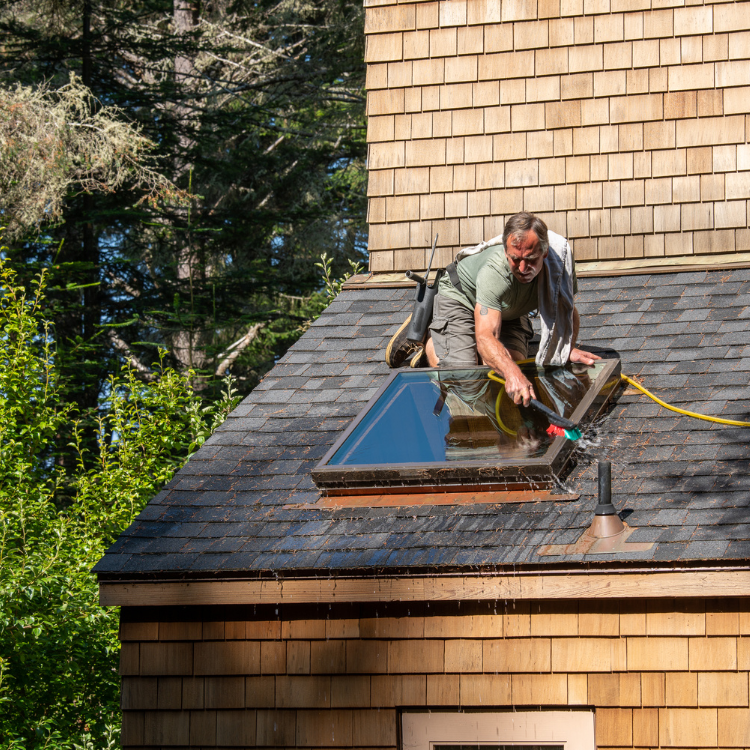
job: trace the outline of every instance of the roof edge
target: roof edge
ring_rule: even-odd
[[[514,599],[522,600],[655,598],[734,597],[750,596],[750,565],[717,568],[695,567],[668,570],[640,569],[615,569],[597,570],[565,569],[549,572],[424,576],[381,576],[259,580],[123,581],[99,581],[100,605],[105,606],[184,606],[303,603],[481,600]]]
[[[699,271],[718,271],[750,268],[750,252],[732,252],[707,255],[685,256],[657,256],[641,258],[602,260],[580,260],[575,262],[576,274],[579,278],[661,274],[672,273],[687,273]],[[345,281],[342,288],[348,290],[387,288],[416,287],[416,282],[406,278],[403,271],[395,272],[372,272],[368,271],[351,277]],[[414,269],[424,275],[425,269]]]

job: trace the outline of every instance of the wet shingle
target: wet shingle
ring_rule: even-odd
[[[412,288],[345,290],[175,477],[113,545],[95,569],[104,578],[170,573],[204,575],[208,572],[359,571],[591,563],[642,559],[660,563],[747,558],[750,554],[750,430],[717,425],[670,413],[640,394],[621,395],[599,427],[594,445],[581,453],[565,488],[580,495],[578,501],[489,505],[309,509],[321,496],[309,477],[311,470],[390,373],[382,358],[389,335],[402,322],[413,301]],[[582,315],[581,338],[594,349],[622,359],[623,373],[641,376],[645,386],[669,402],[696,411],[742,420],[750,419],[750,313],[750,269],[580,279],[577,305]],[[596,501],[595,463],[600,460],[613,461],[613,498],[627,524],[638,529],[631,539],[655,544],[647,553],[538,557],[539,545],[574,543],[589,524]]]

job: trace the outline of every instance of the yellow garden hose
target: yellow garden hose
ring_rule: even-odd
[[[665,402],[650,392],[628,376],[621,374],[621,379],[628,383],[647,396],[664,408],[682,415],[697,419],[731,426],[750,427],[750,422],[726,419],[704,415],[675,407]],[[500,418],[500,402],[504,389],[503,387],[498,395],[495,406],[496,418],[501,429],[508,434],[515,435],[518,433],[507,428],[502,422]],[[487,376],[492,380],[504,386],[505,380],[496,375],[495,371],[490,371]],[[516,363],[523,364],[534,362],[533,358]]]
[[[726,425],[750,427],[750,422],[730,420],[704,415],[681,409],[664,402],[632,379],[621,373],[621,378],[628,383],[663,407],[674,412],[693,418]]]
[[[517,431],[512,430],[505,425],[502,420],[500,416],[500,407],[502,395],[504,391],[504,387],[502,387],[497,397],[495,405],[495,410],[496,420],[501,429],[507,434],[511,436],[517,436]]]
[[[495,408],[496,420],[502,431],[512,436],[517,436],[517,431],[512,430],[504,424],[500,416],[500,406],[502,395],[504,391],[505,380],[496,375],[493,369],[488,374],[488,378],[500,384],[501,388],[496,399]]]

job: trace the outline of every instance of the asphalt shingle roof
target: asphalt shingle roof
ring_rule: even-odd
[[[102,579],[148,576],[195,576],[275,573],[450,569],[468,568],[651,560],[655,564],[747,558],[750,553],[750,428],[720,426],[668,412],[642,395],[620,392],[613,408],[597,428],[599,445],[584,452],[566,485],[581,498],[573,502],[318,509],[290,507],[313,503],[320,497],[309,472],[390,373],[383,360],[385,344],[412,307],[412,288],[345,290],[122,535],[95,568]],[[738,269],[580,279],[577,305],[582,317],[581,341],[590,349],[621,357],[624,374],[641,377],[645,386],[667,401],[687,409],[732,419],[750,421],[750,270]],[[638,529],[629,541],[655,542],[648,552],[539,557],[540,545],[574,543],[590,523],[596,500],[596,463],[598,459],[613,461],[613,500],[628,524]]]

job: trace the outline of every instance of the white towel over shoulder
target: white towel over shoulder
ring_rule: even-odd
[[[573,281],[573,254],[567,239],[548,230],[549,249],[538,283],[539,306],[538,306],[541,323],[541,339],[535,363],[539,366],[549,365],[560,366],[568,362],[573,343],[573,320],[574,304]]]

